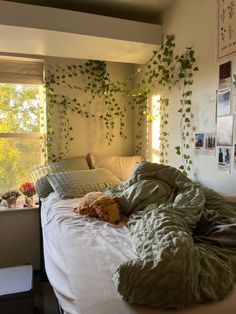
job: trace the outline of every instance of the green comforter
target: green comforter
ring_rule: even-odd
[[[236,277],[236,203],[226,199],[219,194],[196,184],[186,177],[177,169],[167,166],[147,162],[143,162],[136,165],[130,178],[114,188],[109,188],[107,192],[118,198],[124,214],[130,215],[128,224],[131,234],[134,248],[138,257],[119,266],[113,278],[116,288],[126,301],[133,303],[145,304],[156,307],[180,308],[196,303],[220,299],[224,297],[232,288]]]

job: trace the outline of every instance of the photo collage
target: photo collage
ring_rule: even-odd
[[[230,61],[219,66],[219,88],[216,97],[216,124],[215,131],[211,133],[200,132],[195,134],[195,150],[196,154],[211,156],[217,156],[218,170],[230,173],[232,171],[236,171],[236,76],[232,75],[232,62]],[[235,68],[236,71],[236,64],[233,64]]]

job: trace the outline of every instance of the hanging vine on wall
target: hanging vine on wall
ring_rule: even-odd
[[[233,74],[233,82],[232,82],[235,88],[236,86],[236,74]]]
[[[165,44],[161,47],[159,51],[154,51],[154,54],[152,58],[138,73],[143,73],[143,77],[141,83],[139,83],[138,87],[144,86],[149,86],[149,90],[160,87],[170,90],[175,86],[181,84],[182,86],[182,93],[180,101],[180,107],[177,112],[181,114],[180,121],[180,129],[181,145],[175,147],[176,153],[182,157],[182,164],[179,168],[186,174],[191,170],[192,160],[189,152],[192,140],[192,127],[191,122],[193,118],[193,115],[191,107],[191,96],[192,94],[191,87],[193,83],[193,73],[198,70],[194,54],[194,50],[191,48],[186,48],[186,50],[183,54],[179,55],[178,54],[174,55],[174,50],[175,46],[174,39],[175,39],[174,35],[168,35]],[[166,106],[163,106],[163,99],[166,105],[169,103],[168,98],[161,99],[160,110],[160,120],[161,124],[160,141],[160,157],[161,162],[167,162],[167,153],[168,143],[167,138],[168,134],[167,130],[168,119],[168,115],[164,109]],[[142,138],[138,133],[138,141]],[[139,142],[137,147],[141,147],[141,142]]]
[[[91,118],[103,121],[106,129],[106,140],[110,146],[114,137],[113,130],[114,130],[117,116],[119,119],[119,134],[121,137],[126,139],[126,135],[124,129],[125,123],[124,121],[127,109],[123,103],[119,104],[116,99],[116,93],[121,93],[124,97],[125,95],[119,84],[114,84],[110,79],[106,63],[102,61],[94,61],[90,60],[81,65],[74,64],[63,67],[58,67],[54,70],[48,70],[46,82],[47,112],[48,129],[47,136],[47,149],[48,159],[51,161],[64,158],[69,150],[69,143],[73,140],[72,133],[73,129],[68,118],[69,111],[73,112],[85,118]],[[61,150],[56,154],[53,146],[55,134],[53,126],[54,107],[58,107],[60,112],[59,116],[61,125],[61,130],[64,140],[64,144]],[[58,87],[63,88],[68,88],[71,90],[78,90],[88,95],[88,99],[87,102],[81,102],[79,98],[61,94],[58,90]],[[105,111],[103,114],[97,115],[91,112],[89,106],[95,102],[96,98],[102,99],[105,106]],[[77,80],[78,77],[83,78],[83,81]]]
[[[195,66],[196,61],[193,49],[188,47],[182,55],[174,55],[175,39],[174,35],[168,35],[166,41],[158,51],[154,51],[153,56],[145,65],[139,68],[133,76],[123,81],[112,81],[108,72],[106,63],[103,61],[94,61],[90,60],[81,65],[72,64],[64,67],[58,67],[47,72],[46,78],[47,104],[48,110],[47,114],[48,128],[47,144],[49,161],[64,158],[69,149],[69,143],[74,139],[71,135],[73,130],[68,117],[68,111],[70,110],[85,118],[99,119],[104,122],[106,130],[106,138],[109,145],[111,144],[114,137],[114,129],[117,128],[116,124],[119,123],[119,133],[121,137],[126,138],[125,129],[125,122],[127,107],[117,101],[117,95],[129,98],[129,104],[137,110],[136,151],[140,150],[142,145],[142,135],[141,129],[145,116],[152,117],[147,104],[147,100],[153,89],[164,88],[168,90],[177,85],[182,84],[183,88],[182,95],[180,102],[181,105],[178,111],[181,115],[180,124],[181,145],[176,147],[176,153],[182,156],[183,163],[180,168],[186,172],[190,171],[192,162],[189,152],[191,140],[191,121],[193,117],[191,107],[191,86],[193,82],[193,73],[199,69]],[[167,128],[168,124],[168,114],[165,110],[169,102],[167,96],[161,99],[160,108],[161,132],[160,136],[161,148],[160,156],[162,162],[167,162],[168,134]],[[60,107],[60,118],[62,122],[62,131],[64,139],[64,146],[57,156],[53,151],[53,143],[55,135],[53,127],[53,109],[55,105]],[[70,97],[66,95],[59,94],[56,90],[58,86],[68,88],[73,91],[78,90],[89,95],[88,101],[83,103],[78,97]],[[97,98],[103,100],[105,110],[103,114],[97,115],[92,112],[90,108]],[[134,87],[135,80],[137,82]]]
[[[160,144],[160,163],[168,164],[168,150],[169,146],[168,141],[168,136],[169,134],[167,130],[168,119],[169,115],[167,112],[167,108],[169,105],[169,99],[167,98],[161,98],[160,101],[160,110],[159,108],[160,116],[160,134],[159,138]]]

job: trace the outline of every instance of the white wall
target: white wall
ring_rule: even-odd
[[[23,209],[12,209],[0,210],[0,249],[1,253],[0,258],[0,267],[7,267],[20,265],[29,264],[33,265],[34,270],[40,270],[40,225],[39,208],[25,208]]]
[[[105,130],[104,123],[95,119],[88,119],[81,117],[75,113],[69,115],[70,123],[73,128],[73,132],[72,135],[74,139],[70,144],[70,151],[66,157],[72,157],[80,155],[85,155],[92,151],[100,153],[123,155],[124,156],[132,155],[134,152],[134,140],[133,142],[134,134],[133,130],[134,128],[134,114],[132,110],[128,108],[127,115],[125,122],[127,139],[122,139],[119,135],[119,127],[114,132],[115,137],[111,146],[108,145],[105,136]],[[134,66],[129,64],[107,62],[107,68],[110,74],[110,78],[115,81],[118,80],[123,80],[133,75]],[[64,58],[51,58],[47,57],[45,63],[45,71],[52,66],[64,66],[68,64],[80,64],[84,62],[84,60]],[[74,91],[68,88],[63,88],[63,94],[77,97],[81,103],[86,102],[88,99],[87,94],[81,94],[81,91]],[[91,112],[98,114],[104,113],[103,112],[105,104],[101,101],[97,100],[91,104]],[[117,97],[118,103],[124,104],[128,106],[128,102],[127,98]],[[56,131],[58,131],[60,122],[58,119],[56,127]],[[60,86],[56,88],[60,94],[62,86]],[[60,145],[59,140],[56,145]]]
[[[199,132],[200,124],[200,116],[199,118],[200,106],[205,98],[214,101],[216,92],[218,88],[218,73],[219,63],[217,57],[217,27],[218,1],[210,0],[176,0],[164,13],[162,17],[163,21],[164,36],[167,34],[172,33],[176,35],[176,43],[177,49],[181,52],[184,48],[192,45],[196,53],[198,64],[200,71],[194,75],[193,95],[192,99],[195,117],[193,122]],[[230,174],[217,171],[217,157],[195,156],[194,163],[196,178],[200,182],[221,192],[232,194],[236,194],[236,170]],[[175,166],[179,166],[180,160],[176,158],[174,147],[179,144],[179,137],[176,131],[178,128],[178,121],[176,118],[176,109],[178,106],[178,91],[171,92],[170,133],[170,142],[169,163]],[[211,115],[215,115],[214,110]]]

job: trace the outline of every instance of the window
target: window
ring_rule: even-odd
[[[17,67],[18,61],[11,61],[11,67],[7,66],[7,71],[2,72],[5,65],[10,63],[7,61],[0,60],[4,65],[0,71],[0,194],[11,189],[18,189],[24,181],[31,181],[30,172],[32,168],[44,162],[44,156],[42,152],[43,139],[44,135],[43,123],[44,115],[43,105],[44,99],[43,95],[42,74],[42,65],[40,66],[41,72],[41,79],[38,81],[29,69],[33,70],[26,61],[20,63],[21,67]],[[14,64],[16,64],[13,74],[12,68]],[[24,75],[28,73],[28,78]],[[18,68],[19,72],[15,73]],[[26,67],[29,70],[25,71]],[[30,85],[30,82],[35,83]]]

